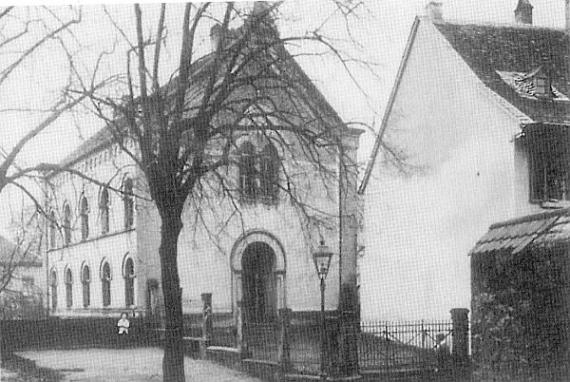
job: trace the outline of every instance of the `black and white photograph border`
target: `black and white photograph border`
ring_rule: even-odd
[[[570,0],[321,0],[174,2],[41,1],[0,3],[0,380],[14,382],[181,381],[570,381]]]

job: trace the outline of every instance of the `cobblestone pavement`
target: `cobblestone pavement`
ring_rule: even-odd
[[[62,376],[62,381],[71,382],[106,382],[111,381],[124,382],[147,381],[161,381],[162,374],[161,370],[163,351],[158,348],[132,348],[130,349],[89,349],[28,351],[16,353],[20,356],[35,361],[38,367],[49,368],[59,372]],[[248,375],[205,360],[196,360],[186,357],[185,362],[186,381],[199,382],[227,382],[231,381],[244,382],[262,382],[261,380]]]

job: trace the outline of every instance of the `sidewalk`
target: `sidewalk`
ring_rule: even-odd
[[[119,382],[162,381],[162,362],[163,350],[158,348],[135,348],[131,349],[91,349],[28,351],[16,353],[20,356],[35,361],[38,367],[50,368],[58,372],[63,376],[62,381],[100,382],[115,381]],[[211,362],[202,360],[196,360],[186,357],[185,362],[186,381],[199,382],[262,382],[261,380]]]

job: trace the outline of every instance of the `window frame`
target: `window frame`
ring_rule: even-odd
[[[102,235],[109,233],[110,229],[110,196],[108,188],[104,187],[101,191],[99,201],[100,224],[101,234]]]
[[[54,211],[53,210],[49,213],[48,217],[49,221],[49,249],[53,249],[57,247],[57,229],[56,216]]]
[[[125,229],[131,229],[134,225],[134,213],[135,209],[134,200],[134,180],[128,176],[124,178],[122,187],[123,195],[124,221],[124,225]]]
[[[87,199],[84,194],[80,200],[80,207],[79,211],[80,215],[81,237],[81,241],[86,241],[89,237],[89,204]]]
[[[84,265],[81,270],[82,293],[82,299],[83,307],[86,308],[90,306],[91,304],[90,292],[91,272],[90,268],[88,265]]]
[[[107,307],[111,306],[112,299],[111,292],[111,282],[112,278],[111,273],[111,267],[109,262],[107,260],[102,264],[101,269],[102,295],[102,303],[103,307]],[[108,274],[106,274],[106,266],[108,269]]]
[[[52,310],[53,310],[57,309],[58,303],[58,299],[57,288],[58,284],[57,279],[57,271],[53,268],[50,273],[50,278],[51,306]]]
[[[552,135],[552,131],[546,127],[540,126],[536,132],[527,133],[525,142],[528,162],[529,199],[531,203],[541,203],[551,201],[557,202],[570,200],[570,152],[566,148],[566,143],[570,137],[562,134],[558,135]]]
[[[257,173],[256,164],[257,160],[254,146],[251,142],[247,141],[240,146],[239,155],[239,184],[240,200],[247,204],[252,203],[255,201],[258,194],[257,177]]]
[[[124,273],[125,293],[125,306],[128,307],[135,305],[135,293],[134,280],[136,276],[135,271],[135,267],[134,260],[129,256],[125,261],[124,270],[123,275]],[[131,268],[129,270],[129,263],[131,264]]]
[[[72,231],[71,227],[72,215],[71,208],[68,202],[64,204],[63,214],[64,218],[63,222],[64,236],[64,245],[67,246],[71,244],[72,240]]]
[[[64,275],[64,280],[66,287],[66,308],[68,308],[69,309],[73,307],[73,277],[71,269],[68,266],[65,270]]]
[[[278,198],[280,173],[280,158],[274,145],[268,142],[263,148],[259,157],[260,174],[259,175],[260,194],[263,202],[271,204],[276,202]]]

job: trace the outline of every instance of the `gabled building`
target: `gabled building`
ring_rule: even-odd
[[[42,285],[45,278],[45,273],[42,264],[42,260],[35,251],[28,250],[0,236],[0,317],[3,319],[20,319],[25,318],[29,319],[36,318],[43,316],[42,291]]]
[[[333,312],[338,308],[341,280],[356,279],[355,237],[349,231],[353,226],[339,230],[339,212],[348,211],[356,195],[356,176],[351,165],[327,187],[319,181],[319,170],[300,151],[293,155],[298,143],[294,134],[282,133],[284,145],[279,144],[270,130],[261,128],[244,129],[235,135],[230,155],[231,163],[223,174],[228,190],[200,189],[206,196],[189,200],[182,215],[183,225],[178,244],[178,260],[184,316],[202,319],[205,295],[210,296],[215,321],[232,327],[237,324],[238,304],[242,304],[247,321],[274,322],[281,307],[293,310],[292,319],[316,319],[320,306],[319,282],[312,256],[322,238],[336,253],[331,263],[326,292],[326,309]],[[63,317],[117,316],[125,310],[152,320],[160,313],[162,294],[159,248],[161,227],[157,209],[147,197],[149,193],[144,176],[131,157],[122,150],[123,146],[138,155],[137,143],[131,136],[119,141],[108,129],[103,129],[67,157],[61,165],[81,172],[100,181],[98,185],[65,171],[49,175],[51,216],[48,220],[48,249],[46,255],[49,278],[47,285],[50,314]],[[307,98],[293,100],[303,113],[318,110],[321,117],[316,119],[319,128],[329,128],[339,132],[346,155],[355,163],[360,130],[348,128],[282,45],[268,50],[269,54],[281,54],[285,57],[279,70],[286,70],[301,81]],[[214,63],[212,53],[196,61],[191,68],[193,83],[187,91],[187,107],[190,111],[201,99],[206,78]],[[304,203],[327,217],[326,226],[315,231],[286,193],[287,179],[300,179],[292,186],[301,188]],[[274,102],[287,102],[287,95],[279,94],[279,87],[257,89],[256,97],[268,97]],[[337,158],[324,155],[321,164],[337,171],[340,165]],[[263,114],[253,108],[252,113],[262,117],[243,118],[256,123],[264,123]],[[212,147],[212,156],[218,155],[221,147]],[[210,34],[214,40],[217,35],[215,26]],[[350,180],[344,189],[339,181]],[[299,124],[306,123],[298,117]]]
[[[471,281],[468,253],[491,224],[567,206],[570,198],[568,191],[570,103],[568,81],[568,38],[563,30],[532,26],[532,6],[528,1],[520,0],[517,6],[513,23],[502,25],[449,21],[444,18],[441,3],[431,2],[426,9],[426,16],[418,17],[414,22],[374,149],[360,188],[366,199],[366,255],[362,262],[362,299],[367,302],[375,292],[378,307],[363,305],[363,315],[395,316],[443,315],[453,306],[469,306]],[[390,154],[381,150],[381,139],[387,139],[403,154],[407,165],[416,169],[405,175],[388,171],[380,165]],[[492,256],[492,249],[481,245],[472,253],[480,256]],[[383,275],[381,282],[374,283],[378,273]],[[370,221],[380,222],[377,226],[370,226]],[[401,302],[402,291],[408,297]]]

